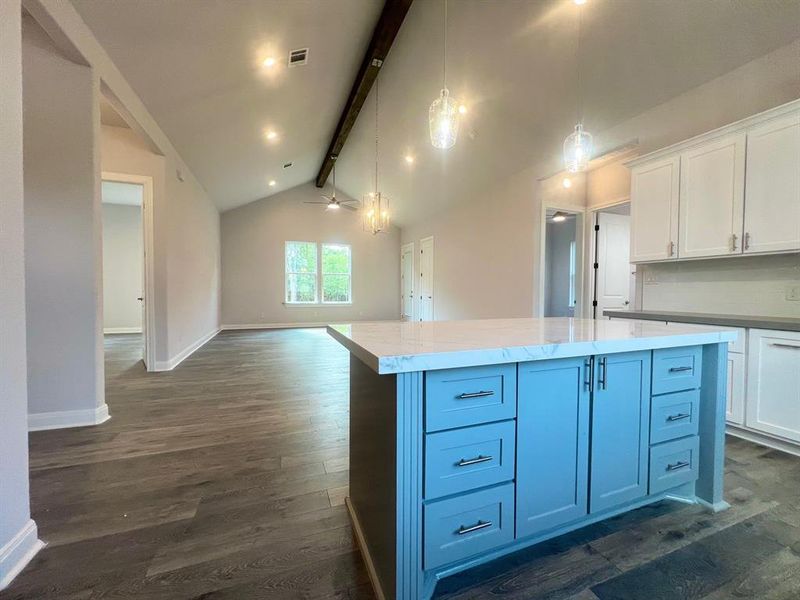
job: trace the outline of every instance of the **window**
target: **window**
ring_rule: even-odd
[[[322,244],[321,251],[322,277],[322,303],[351,303],[351,249],[349,245],[333,244]]]
[[[317,283],[318,272],[317,265],[317,244],[313,242],[303,242],[287,241],[285,245],[285,301],[289,304],[311,304],[316,303],[318,298]]]
[[[342,244],[318,244],[314,242],[286,241],[285,246],[285,304],[332,304],[348,304],[352,302],[351,285],[351,246]]]
[[[570,241],[569,258],[569,307],[573,309],[576,305],[576,241]]]

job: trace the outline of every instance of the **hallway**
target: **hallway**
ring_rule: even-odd
[[[106,337],[106,377],[112,420],[93,428],[31,433],[31,489],[33,514],[48,545],[0,598],[9,599],[145,598],[150,599],[370,599],[373,593],[353,540],[343,501],[348,481],[347,353],[322,330],[235,331],[221,334],[171,372],[145,374],[139,359],[138,336],[118,335]],[[731,510],[713,516],[699,507],[664,502],[588,527],[441,582],[436,597],[531,599],[722,599],[731,597],[788,600],[800,595],[800,459],[729,437],[726,483]]]

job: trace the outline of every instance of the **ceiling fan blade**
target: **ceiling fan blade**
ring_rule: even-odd
[[[346,209],[344,210],[354,211],[354,212],[358,210],[358,208],[356,207],[347,205],[343,203],[340,203],[341,208]]]
[[[305,201],[303,202],[309,204],[324,205],[329,205],[330,203],[326,201]]]

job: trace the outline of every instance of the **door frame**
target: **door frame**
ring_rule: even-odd
[[[553,202],[542,201],[540,213],[539,240],[538,283],[538,309],[535,314],[540,318],[544,318],[545,306],[547,256],[546,255],[546,237],[547,215],[548,210],[558,210],[576,215],[575,231],[576,253],[576,277],[575,282],[576,286],[574,318],[582,318],[585,310],[584,293],[585,236],[580,233],[585,230],[585,220],[586,207],[557,201]]]
[[[588,217],[585,224],[585,245],[587,249],[587,265],[594,265],[597,257],[597,237],[594,227],[597,222],[597,215],[605,210],[626,204],[631,204],[631,197],[626,197],[600,205],[587,208]],[[602,315],[593,316],[593,302],[596,298],[596,271],[593,267],[586,270],[585,302],[586,312],[586,318],[595,318],[602,317]],[[634,292],[629,309],[634,310],[641,306],[641,285],[637,277]]]
[[[411,263],[411,285],[412,289],[411,302],[411,311],[410,320],[414,321],[416,317],[416,297],[414,291],[414,286],[415,282],[414,275],[416,271],[415,266],[415,261],[416,257],[415,252],[415,243],[412,241],[405,244],[401,245],[400,252],[400,270],[401,280],[400,284],[401,296],[401,318],[405,317],[403,309],[403,305],[405,301],[405,296],[403,288],[403,257],[408,249],[410,249]]]
[[[431,321],[435,320],[435,290],[434,281],[435,265],[434,267],[435,252],[431,252],[434,258],[431,259],[430,280],[431,302]],[[428,236],[420,239],[420,265],[419,267],[420,275],[422,275],[422,260],[421,256],[424,244],[428,241],[430,241],[432,250],[435,246],[434,236]],[[422,310],[422,285],[420,281],[419,292],[420,290],[420,301],[415,306],[417,310],[415,316],[415,320],[421,316]]]
[[[144,279],[143,292],[144,316],[142,327],[144,346],[143,361],[147,371],[155,371],[156,360],[155,355],[156,341],[155,311],[153,306],[155,298],[154,245],[153,225],[154,221],[153,196],[153,180],[150,176],[130,174],[107,171],[101,171],[101,180],[119,183],[125,183],[141,185],[143,189],[142,202],[142,229],[144,254],[143,259],[143,271]]]

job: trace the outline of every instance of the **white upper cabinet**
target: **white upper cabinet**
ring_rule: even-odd
[[[680,163],[679,155],[662,159],[632,168],[631,197],[631,243],[630,262],[647,262],[677,259],[678,211]]]
[[[788,117],[773,120],[747,131],[747,157],[744,220],[744,253],[752,253],[800,250],[800,112]]]
[[[692,258],[722,256],[741,253],[741,245],[743,221],[746,134],[742,132],[709,141],[681,152],[679,243],[679,258]]]

